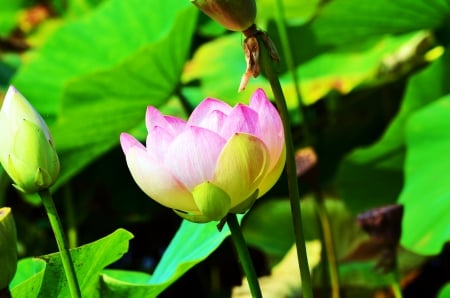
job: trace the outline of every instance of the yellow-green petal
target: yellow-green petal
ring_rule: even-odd
[[[195,202],[201,213],[212,220],[218,221],[225,217],[228,212],[230,208],[231,200],[227,193],[219,187],[208,181],[207,181],[198,185],[193,189],[192,194]]]
[[[260,197],[270,190],[278,180],[284,168],[286,160],[286,150],[285,146],[284,146],[279,159],[275,166],[268,172],[261,182],[259,188],[259,192],[258,196]]]
[[[235,207],[243,202],[255,192],[266,173],[269,162],[269,155],[268,150],[264,143],[257,137],[243,133],[237,133],[231,137],[220,154],[216,167],[213,180],[212,182],[227,192],[231,199],[231,208]]]
[[[59,174],[59,160],[56,151],[51,142],[46,136],[39,126],[29,121],[24,119],[13,137],[13,143],[9,157],[8,164],[5,168],[18,189],[28,193],[35,192],[50,187],[56,180]]]
[[[0,208],[0,262],[1,266],[0,275],[0,290],[6,288],[13,278],[16,271],[17,265],[17,239],[15,223],[11,211],[11,209],[7,207],[2,207],[4,208]]]
[[[232,209],[231,208],[229,213],[239,214],[243,214],[244,213],[251,208],[256,200],[259,196],[259,193],[258,188],[252,195],[242,202],[233,208]]]
[[[202,214],[198,214],[190,212],[186,212],[174,209],[173,210],[178,216],[182,217],[182,218],[195,223],[206,223],[212,221],[210,218]]]

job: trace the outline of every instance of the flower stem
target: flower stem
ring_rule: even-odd
[[[397,256],[396,254],[396,259],[395,266],[392,273],[391,273],[393,277],[393,281],[391,284],[391,289],[393,293],[395,298],[402,298],[403,296],[401,287],[399,281],[400,280],[398,266]]]
[[[304,139],[308,145],[313,145],[313,140],[306,110],[303,103],[302,96],[299,85],[299,79],[296,71],[290,43],[286,26],[284,10],[282,0],[276,0],[276,23],[287,67],[293,81],[299,109],[303,121],[302,126]],[[330,221],[322,196],[319,185],[316,190],[314,196],[317,212],[322,230],[322,236],[328,263],[328,267],[332,292],[331,295],[332,298],[339,298],[340,294],[339,290],[340,286],[336,254],[330,225]]]
[[[400,285],[398,285],[400,284],[396,281],[391,284],[391,288],[393,292],[395,298],[401,298],[403,297]]]
[[[310,145],[312,144],[312,137],[309,123],[306,111],[303,102],[302,96],[298,82],[299,81],[292,53],[285,21],[284,13],[284,9],[283,5],[282,0],[275,0],[276,8],[276,25],[277,29],[280,39],[281,45],[283,52],[283,56],[285,60],[287,68],[294,84],[294,88],[297,99],[298,107],[303,121],[302,125],[304,138],[307,144]]]
[[[306,251],[305,240],[303,233],[299,192],[298,187],[296,171],[295,156],[293,140],[291,132],[290,121],[285,99],[278,77],[273,67],[272,62],[265,44],[260,35],[257,36],[261,52],[261,62],[262,68],[270,83],[276,102],[277,107],[280,113],[283,122],[286,146],[286,168],[292,217],[299,265],[302,284],[302,292],[304,298],[313,298],[312,286]]]
[[[68,283],[69,288],[72,298],[81,298],[81,293],[78,282],[76,276],[74,266],[68,249],[67,248],[66,241],[61,222],[59,217],[51,195],[48,189],[45,190],[41,191],[40,190],[39,195],[45,208],[60,252],[62,263]]]
[[[231,236],[236,249],[249,285],[249,287],[253,298],[258,298],[262,297],[262,295],[258,280],[251,258],[240,228],[239,224],[237,220],[236,214],[229,213],[226,220],[231,232]]]

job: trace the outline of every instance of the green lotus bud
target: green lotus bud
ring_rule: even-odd
[[[244,31],[254,24],[254,22],[256,15],[256,5],[255,0],[191,0],[192,3],[197,6],[200,10],[227,29],[234,31]]]
[[[6,288],[9,284],[13,278],[17,268],[17,239],[15,223],[11,211],[11,209],[7,207],[2,207],[4,208],[0,208],[0,262],[1,266],[0,273],[0,290]]]
[[[48,127],[40,115],[33,107],[14,87],[10,86],[7,92],[2,106],[0,110],[0,138],[2,141],[0,148],[0,162],[2,166],[14,182],[14,186],[22,192],[31,193],[45,189],[51,186],[56,180],[59,174],[60,164]]]

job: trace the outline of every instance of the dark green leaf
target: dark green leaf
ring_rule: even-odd
[[[450,55],[447,53],[422,71],[411,77],[409,81],[400,111],[379,141],[370,147],[357,149],[345,158],[339,169],[337,180],[341,196],[352,211],[356,213],[384,204],[395,202],[403,186],[403,173],[405,150],[405,125],[412,113],[450,91],[450,88],[446,82],[450,78],[450,74],[447,67]]]

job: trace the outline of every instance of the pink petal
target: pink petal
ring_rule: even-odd
[[[227,104],[223,102],[216,99],[208,98],[200,103],[194,110],[188,120],[188,124],[195,126],[207,128],[214,131],[213,127],[217,127],[218,126],[217,122],[223,119],[223,117],[219,115],[228,115],[232,108]]]
[[[259,117],[259,133],[258,137],[261,138],[269,149],[271,160],[269,169],[272,169],[276,164],[280,158],[284,147],[284,134],[283,125],[279,113],[273,105],[268,99],[266,95],[262,89],[257,89],[251,98],[250,107],[258,113]]]
[[[168,126],[167,120],[165,118],[161,113],[159,110],[152,106],[148,106],[150,107],[147,107],[146,116],[146,126],[148,131],[152,131],[150,130],[155,126],[165,127]]]
[[[130,148],[135,147],[141,148],[141,149],[145,150],[145,147],[137,140],[132,136],[127,133],[121,133],[120,137],[120,141],[122,149],[125,154],[127,154],[130,149]]]
[[[176,177],[180,181],[189,189],[191,190],[197,185],[205,181],[209,181],[213,176],[217,160],[226,142],[227,141],[217,134],[207,129],[192,126],[188,128],[171,143],[165,156],[164,164]]]
[[[186,121],[176,117],[172,116],[164,116],[164,117],[167,122],[170,133],[174,136],[175,136],[181,133],[186,127]]]
[[[148,133],[149,133],[147,138],[159,138],[153,135],[154,131],[153,128],[158,127],[162,128],[168,133],[174,137],[179,134],[184,130],[187,122],[183,120],[176,117],[170,116],[164,116],[155,108],[150,105],[147,109],[146,118],[146,125]]]
[[[146,145],[147,151],[152,152],[158,159],[163,160],[168,148],[174,139],[175,139],[176,135],[169,133],[168,129],[158,126],[154,126],[149,133],[146,140]]]
[[[159,203],[170,208],[191,212],[198,211],[197,207],[190,192],[169,172],[153,154],[147,152],[144,147],[135,146],[127,147],[126,160],[132,176],[139,187],[150,197]]]
[[[226,139],[228,139],[236,133],[241,132],[259,136],[258,114],[252,109],[247,106],[239,104],[230,112],[228,116],[220,130],[220,135]]]

